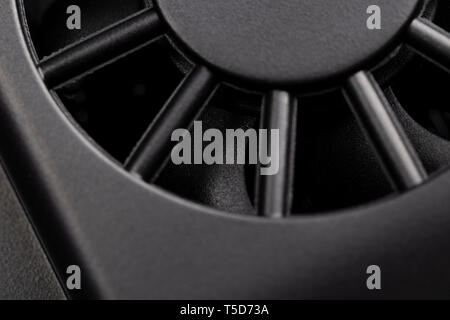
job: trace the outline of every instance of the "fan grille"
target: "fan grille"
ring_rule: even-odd
[[[102,1],[88,7],[87,28],[75,37],[70,32],[49,34],[49,30],[61,30],[54,27],[68,1],[50,2],[39,18],[32,14],[37,11],[31,1],[24,1],[33,45],[37,53],[37,62],[46,83],[82,128],[107,152],[132,173],[191,199],[231,212],[276,217],[281,217],[296,213],[322,212],[359,204],[418,186],[426,180],[428,175],[450,163],[450,149],[447,142],[433,136],[417,125],[416,120],[433,132],[448,138],[445,122],[445,112],[438,117],[432,112],[425,117],[420,105],[436,103],[448,81],[447,73],[439,71],[450,67],[450,39],[443,17],[448,17],[448,4],[441,3],[434,23],[430,20],[437,1],[428,1],[421,15],[413,21],[402,42],[407,44],[379,61],[379,66],[371,71],[359,71],[347,80],[328,86],[330,91],[298,95],[295,90],[249,86],[245,88],[203,65],[170,34],[149,2],[145,5],[140,1],[108,1],[111,14],[97,19],[106,2]],[[201,118],[207,126],[218,128],[278,128],[282,130],[280,174],[272,177],[258,177],[253,166],[175,166],[166,161],[171,148],[170,135],[175,128],[189,127],[194,120]],[[412,82],[410,76],[418,68],[439,75],[431,85],[426,78]],[[433,91],[430,99],[418,104],[409,88],[411,83],[422,91]],[[401,107],[399,101],[403,103],[414,120]],[[438,67],[431,68],[428,61],[434,62]],[[90,1],[79,1],[83,7]]]

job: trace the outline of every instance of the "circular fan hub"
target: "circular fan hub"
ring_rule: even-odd
[[[352,72],[374,58],[383,50],[391,47],[397,36],[407,24],[416,10],[420,0],[348,0],[342,1],[328,0],[165,0],[156,0],[161,12],[177,37],[204,62],[232,76],[251,81],[279,85],[300,85],[324,80]],[[376,12],[368,10],[375,2],[381,10],[381,30],[368,28],[367,23]]]

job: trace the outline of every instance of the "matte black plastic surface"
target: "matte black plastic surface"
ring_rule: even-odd
[[[65,299],[64,294],[43,250],[26,216],[2,167],[0,167],[0,300],[7,299]]]
[[[188,202],[143,182],[126,172],[91,143],[69,120],[48,91],[27,49],[14,0],[1,0],[0,6],[0,122],[1,152],[23,200],[61,274],[68,264],[79,264],[83,269],[85,288],[79,295],[72,292],[73,297],[136,298],[280,298],[371,297],[378,298],[401,297],[450,297],[450,276],[449,242],[450,226],[450,196],[450,172],[445,172],[428,183],[405,194],[370,205],[327,215],[276,220],[231,215]],[[366,287],[366,267],[372,264],[382,265],[385,285],[381,293],[369,292]],[[397,1],[407,7],[409,2]]]
[[[164,18],[175,34],[188,48],[209,64],[233,76],[272,85],[302,85],[325,80],[354,72],[362,65],[392,46],[393,40],[397,38],[418,8],[419,0],[380,0],[375,3],[382,8],[382,30],[369,30],[366,25],[369,17],[367,10],[374,2],[370,0],[310,0],[306,1],[290,0],[252,0],[234,1],[212,0],[156,0]]]

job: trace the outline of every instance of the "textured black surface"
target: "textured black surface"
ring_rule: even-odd
[[[450,223],[449,206],[450,174],[446,172],[428,183],[407,193],[375,203],[341,211],[331,215],[306,216],[276,221],[232,215],[185,201],[154,186],[146,184],[126,172],[91,143],[67,118],[46,89],[25,46],[14,1],[0,1],[0,22],[4,32],[0,37],[0,76],[0,137],[15,148],[0,147],[9,171],[17,186],[59,271],[63,272],[68,263],[81,265],[84,271],[86,288],[74,297],[175,298],[365,298],[449,297],[450,278],[449,243]],[[368,292],[365,285],[367,266],[375,263],[382,266],[384,287],[381,293]],[[410,130],[422,141],[420,130]],[[426,142],[435,140],[429,135]]]
[[[378,56],[383,49],[389,48],[410,20],[417,8],[418,0],[379,0],[375,3],[382,8],[382,30],[371,31],[365,26],[369,16],[366,12],[368,7],[374,4],[372,0],[312,0],[308,1],[288,0],[255,0],[235,1],[211,0],[158,0],[158,5],[165,19],[177,37],[190,49],[209,64],[237,78],[258,81],[269,85],[304,84],[325,80],[355,71],[363,64]]]
[[[65,299],[63,292],[32,228],[8,180],[2,167],[0,167],[0,299]]]

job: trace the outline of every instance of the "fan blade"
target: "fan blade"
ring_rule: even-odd
[[[197,117],[214,91],[217,86],[217,82],[209,70],[204,67],[196,67],[185,79],[180,85],[163,108],[127,161],[125,167],[130,171],[138,174],[148,181],[153,181],[164,162],[170,153],[172,144],[171,140],[171,136],[174,130],[181,128],[188,128]]]
[[[297,103],[296,99],[291,93],[283,91],[272,91],[265,99],[261,120],[261,125],[262,129],[269,129],[268,138],[271,136],[270,130],[274,129],[279,130],[279,171],[274,175],[260,175],[260,167],[257,173],[257,181],[256,200],[257,210],[259,215],[274,218],[278,218],[283,217],[289,214],[291,207],[293,188],[293,176],[295,156],[295,138],[297,119]],[[278,142],[269,140],[269,145]],[[272,150],[269,146],[267,150]]]
[[[383,166],[395,188],[398,190],[405,190],[416,186],[424,182],[427,175],[422,163],[397,119],[387,99],[374,78],[366,72],[359,72],[350,78],[346,83],[345,92],[353,111],[366,135],[371,142],[380,159]]]
[[[131,50],[156,39],[162,35],[164,28],[158,16],[154,10],[147,9],[137,14],[130,17],[87,38],[75,44],[71,45],[52,55],[44,59],[40,62],[39,67],[46,83],[50,87],[55,87],[73,78],[107,62]]]
[[[425,57],[430,59],[437,64],[450,71],[450,33],[441,28],[429,21],[420,18],[413,21],[408,31],[407,43],[413,48]]]

